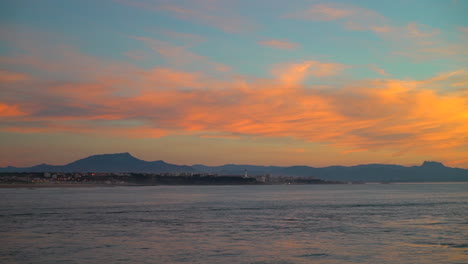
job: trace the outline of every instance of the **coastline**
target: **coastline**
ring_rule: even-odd
[[[41,184],[28,183],[24,184],[0,184],[0,189],[13,188],[28,188],[32,189],[37,188],[73,188],[94,187],[108,187],[129,186],[141,186],[143,185],[123,184],[111,184],[81,183],[51,183]]]

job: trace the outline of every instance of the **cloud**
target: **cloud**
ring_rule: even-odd
[[[295,49],[299,47],[299,44],[285,40],[278,40],[273,39],[269,40],[259,41],[258,43],[262,45],[280,49],[285,49],[290,50]]]
[[[189,51],[183,46],[176,46],[167,42],[162,41],[155,39],[144,37],[133,37],[136,39],[144,43],[154,51],[161,55],[168,63],[174,66],[179,67],[190,67],[195,69],[199,69],[202,65],[206,70],[210,70],[220,72],[226,72],[230,71],[230,67],[224,64],[212,61],[208,58]]]
[[[293,18],[312,20],[319,21],[332,21],[342,19],[350,16],[354,14],[354,10],[350,9],[346,6],[337,4],[316,4],[311,7],[307,9],[299,11],[286,15],[286,17]]]
[[[24,69],[30,71],[39,69],[44,74],[53,75],[60,79],[65,79],[84,80],[95,79],[104,76],[117,76],[126,73],[137,68],[127,62],[108,61],[104,61],[92,56],[82,53],[78,50],[70,46],[64,45],[44,47],[40,49],[24,50],[17,54],[11,54],[7,56],[0,56],[0,63],[6,67],[13,67],[20,66]]]
[[[341,23],[346,27],[353,30],[368,30],[373,26],[377,25],[380,26],[384,26],[388,21],[384,16],[372,10],[348,4],[336,3],[323,3],[321,4],[315,4],[308,8],[284,15],[285,18],[297,19],[315,21],[335,21]]]
[[[238,15],[232,11],[237,9],[235,2],[231,1],[214,1],[210,0],[192,1],[187,2],[184,6],[178,4],[173,1],[161,1],[157,3],[149,1],[133,0],[114,0],[115,2],[154,12],[170,14],[178,19],[191,21],[220,29],[228,33],[239,33],[251,31],[257,27],[257,24],[247,18]]]
[[[379,74],[383,76],[389,76],[391,75],[384,70],[385,69],[380,68],[375,65],[370,65],[369,68],[370,69]]]
[[[420,39],[429,38],[437,35],[440,34],[440,30],[436,29],[430,29],[430,28],[426,26],[427,29],[422,31],[421,26],[413,22],[407,24],[406,30],[409,36],[416,39]]]
[[[155,31],[159,33],[167,36],[173,39],[181,40],[185,43],[198,43],[206,41],[207,40],[203,37],[199,35],[190,33],[183,32],[179,32],[166,29],[160,29]]]
[[[456,60],[466,61],[468,50],[465,48],[467,44],[466,31],[465,27],[457,27],[461,37],[457,40],[449,40],[443,36],[443,32],[439,29],[431,27],[427,25],[410,22],[403,26],[400,25],[379,13],[369,9],[349,4],[335,3],[323,3],[312,5],[311,7],[284,15],[284,18],[305,20],[312,21],[323,21],[336,23],[351,31],[366,31],[374,33],[384,41],[392,50],[391,55],[395,55],[407,57],[417,61],[423,61],[444,58],[448,58]]]
[[[26,113],[20,110],[18,105],[10,105],[0,102],[0,117],[14,117],[26,115]]]
[[[291,138],[304,141],[325,144],[349,154],[355,150],[370,151],[384,150],[395,153],[434,153],[440,157],[460,160],[467,155],[462,149],[467,147],[468,121],[466,84],[468,79],[468,74],[465,69],[444,73],[422,80],[401,80],[389,78],[353,81],[333,86],[329,89],[315,89],[306,82],[307,78],[320,79],[337,75],[347,68],[344,64],[312,60],[274,65],[271,78],[260,78],[214,74],[200,70],[182,69],[178,67],[195,62],[201,68],[211,68],[215,66],[209,59],[159,41],[147,38],[138,38],[156,51],[166,56],[174,66],[155,66],[151,68],[141,68],[130,64],[86,55],[73,48],[57,49],[52,59],[28,50],[2,58],[16,67],[25,68],[36,73],[20,81],[0,83],[1,111],[0,130],[27,133],[53,133],[58,132],[94,134],[122,137],[158,137],[177,134],[242,138],[246,137]],[[6,65],[6,77],[15,72]],[[177,58],[177,50],[189,58]],[[76,58],[74,66],[68,65],[69,60]]]
[[[447,162],[447,164],[448,166],[452,166],[456,167],[460,165],[468,165],[468,158],[464,158],[464,159],[455,160]]]
[[[465,27],[461,26],[457,28],[459,29],[458,30],[463,33],[468,33],[468,27]]]
[[[384,30],[375,30],[375,26],[373,32],[393,48],[392,54],[407,57],[417,61],[424,61],[438,59],[450,59],[454,61],[467,61],[468,50],[465,48],[468,43],[468,39],[460,28],[458,33],[450,37],[450,41],[447,36],[451,33],[449,32],[444,32],[437,28],[434,28],[427,25],[411,22],[403,26],[386,26]]]
[[[377,34],[383,34],[391,32],[393,29],[393,28],[389,26],[384,26],[372,25],[368,28],[372,31]]]
[[[29,76],[26,74],[18,72],[9,71],[0,69],[0,82],[7,83],[22,81],[29,79]]]
[[[305,61],[297,63],[286,63],[277,65],[273,68],[272,73],[284,84],[288,86],[294,86],[302,83],[307,76],[322,77],[332,76],[339,73],[347,67],[343,64],[337,63],[331,63],[316,61]]]
[[[464,144],[468,128],[468,116],[466,110],[466,98],[455,94],[442,95],[430,89],[434,85],[467,74],[463,72],[421,81],[379,80],[350,84],[337,90],[323,91],[310,90],[300,85],[291,90],[280,77],[268,80],[234,80],[230,81],[210,80],[199,73],[183,72],[161,68],[143,71],[132,86],[138,87],[139,92],[127,98],[106,93],[105,86],[96,85],[88,87],[95,93],[86,94],[87,85],[76,86],[70,83],[67,89],[51,87],[44,91],[50,97],[57,97],[56,91],[61,90],[63,94],[59,95],[66,104],[62,105],[37,101],[36,111],[18,119],[22,123],[31,125],[30,129],[40,129],[46,131],[65,131],[107,133],[132,137],[141,136],[170,134],[179,131],[210,134],[279,137],[290,137],[312,142],[326,143],[342,148],[374,150],[383,148],[398,149],[402,148],[416,150],[455,148]],[[135,120],[131,127],[116,126],[126,120]],[[114,120],[113,125],[103,125],[101,119]],[[37,128],[34,124],[39,120],[43,126]],[[77,101],[74,108],[68,102]],[[84,120],[96,120],[93,124]],[[189,90],[181,89],[187,87],[193,87]],[[46,97],[41,100],[52,101]],[[28,127],[22,126],[25,132]]]

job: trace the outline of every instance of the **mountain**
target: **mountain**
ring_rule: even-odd
[[[218,166],[212,166],[198,165],[199,164],[191,166],[199,171],[207,173],[211,173],[223,175],[244,175],[246,169],[249,175],[258,175],[271,174],[276,171],[281,169],[284,167],[274,166],[269,166],[247,165],[243,165],[229,164]]]
[[[333,181],[356,182],[362,181],[365,182],[445,182],[468,181],[468,170],[464,169],[446,167],[442,163],[431,161],[426,161],[420,166],[407,167],[398,165],[376,164],[360,165],[347,167],[343,166],[334,166],[318,168],[307,166],[292,166],[288,167],[270,166],[237,165],[233,164],[212,167],[201,165],[192,166],[200,172],[215,173],[221,175],[243,175],[246,169],[249,175],[261,175],[270,174],[274,176],[284,176],[311,177],[320,179]]]
[[[189,166],[185,166],[170,164],[163,161],[153,161],[151,162],[138,159],[127,153],[119,153],[115,154],[109,154],[95,155],[84,158],[62,166],[58,166],[43,164],[31,167],[23,168],[8,167],[6,168],[0,168],[0,172],[130,172],[153,173],[167,173],[196,172],[196,170]]]
[[[0,172],[131,172],[154,173],[174,173],[189,172],[208,173],[222,175],[244,175],[246,170],[249,176],[253,176],[269,174],[273,176],[290,176],[311,177],[324,180],[352,182],[354,181],[373,182],[445,182],[468,181],[468,169],[463,169],[446,167],[441,163],[433,161],[426,161],[420,166],[407,167],[398,165],[376,164],[360,165],[347,167],[343,166],[334,166],[318,168],[307,166],[291,166],[287,167],[275,166],[240,165],[232,164],[228,164],[220,166],[210,166],[200,165],[186,166],[171,164],[165,162],[161,160],[157,161],[145,161],[134,157],[128,153],[119,153],[115,154],[109,154],[95,155],[75,161],[65,165],[55,166],[54,165],[42,164],[31,167],[21,168],[10,167],[0,168]]]
[[[420,166],[407,167],[398,165],[374,164],[351,166],[352,167],[335,166],[322,168],[302,167],[289,167],[274,173],[277,174],[282,174],[294,176],[312,176],[321,179],[339,181],[353,181],[376,182],[423,182],[468,181],[468,170],[455,168],[446,167],[440,163],[429,163],[425,162]]]

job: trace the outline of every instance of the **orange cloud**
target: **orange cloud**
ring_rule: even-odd
[[[20,110],[18,105],[10,105],[3,103],[0,102],[0,117],[13,117],[26,115],[26,113]]]
[[[342,64],[336,63],[329,63],[317,61],[306,61],[298,63],[289,63],[275,66],[272,71],[275,76],[283,83],[289,86],[293,86],[301,83],[307,76],[324,77],[336,75],[346,68],[346,66]]]
[[[274,39],[270,40],[266,40],[257,42],[262,45],[276,48],[283,49],[287,49],[291,50],[292,49],[296,49],[299,45],[299,44],[284,40],[277,40]]]
[[[208,72],[159,67],[144,69],[132,65],[86,56],[71,48],[57,49],[56,57],[52,60],[34,53],[8,57],[8,61],[16,66],[32,68],[39,73],[53,69],[61,76],[67,76],[68,80],[57,80],[55,76],[38,79],[31,78],[24,82],[14,82],[15,89],[1,88],[2,99],[0,121],[1,131],[30,132],[60,132],[113,135],[120,137],[157,137],[176,134],[203,136],[265,137],[274,138],[281,137],[326,144],[345,153],[383,150],[395,153],[430,153],[455,160],[460,160],[466,157],[468,126],[467,94],[459,91],[468,80],[466,69],[442,74],[423,80],[407,80],[387,79],[354,81],[324,89],[315,89],[304,81],[308,77],[321,78],[336,75],[345,69],[347,65],[310,60],[297,63],[284,63],[274,67],[272,79],[237,76],[212,75]],[[194,56],[193,60],[202,68],[213,68],[212,62],[206,58]],[[149,39],[140,39],[156,45],[155,49],[172,50],[158,42],[154,43]],[[67,66],[70,59],[77,60],[75,65]]]
[[[139,75],[138,85],[148,82],[146,86],[130,97],[121,97],[106,93],[105,86],[94,86],[95,91],[101,89],[102,93],[63,93],[62,97],[68,101],[75,97],[81,103],[75,105],[80,113],[73,116],[64,116],[65,111],[51,111],[52,115],[41,115],[44,110],[17,118],[17,122],[30,125],[28,129],[2,125],[4,130],[31,131],[64,131],[79,133],[108,133],[112,135],[131,137],[157,137],[179,132],[202,135],[202,137],[239,135],[261,137],[288,137],[313,142],[326,143],[345,150],[343,154],[359,151],[387,149],[397,152],[402,150],[419,153],[455,149],[465,145],[468,132],[468,115],[465,96],[454,94],[441,94],[430,89],[433,84],[460,77],[461,72],[454,75],[420,81],[379,80],[350,84],[340,89],[317,91],[298,84],[295,89],[289,89],[282,79],[242,81],[219,81],[209,80],[199,74],[173,71],[168,69],[153,69]],[[161,78],[167,84],[163,87],[151,84]],[[180,90],[189,85],[195,88],[188,90]],[[100,119],[116,120],[108,124]],[[37,122],[42,125],[35,128]]]
[[[8,83],[13,82],[23,81],[29,79],[29,77],[28,75],[23,73],[15,72],[4,70],[0,70],[0,82]]]
[[[459,165],[463,165],[462,164],[468,165],[468,158],[464,158],[464,159],[455,160],[446,162],[447,164],[447,165],[451,166],[455,166],[455,167]]]
[[[226,134],[203,134],[198,137],[205,138],[215,138],[232,139],[239,139],[239,136],[230,135]]]
[[[382,34],[391,32],[393,29],[392,27],[386,26],[371,25],[370,28],[370,30],[378,34]]]
[[[342,156],[343,155],[351,153],[358,152],[366,151],[366,149],[349,149],[351,150],[346,150],[341,152]]]
[[[125,74],[137,68],[129,63],[104,60],[82,53],[78,50],[72,47],[64,45],[53,46],[44,44],[39,50],[26,48],[23,54],[0,57],[0,63],[6,67],[13,66],[22,66],[26,71],[37,70],[55,75],[59,79],[66,77],[70,79],[87,80],[101,78],[104,76],[117,76]]]

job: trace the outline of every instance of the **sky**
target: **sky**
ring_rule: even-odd
[[[311,0],[75,0],[3,0],[0,6],[0,166],[30,166],[42,163],[61,165],[94,154],[129,152],[138,158],[150,161],[159,160],[177,164],[221,165],[230,163],[285,166],[294,165],[324,166],[380,163],[413,166],[428,160],[443,162],[447,166],[468,168],[468,0],[317,1]]]

